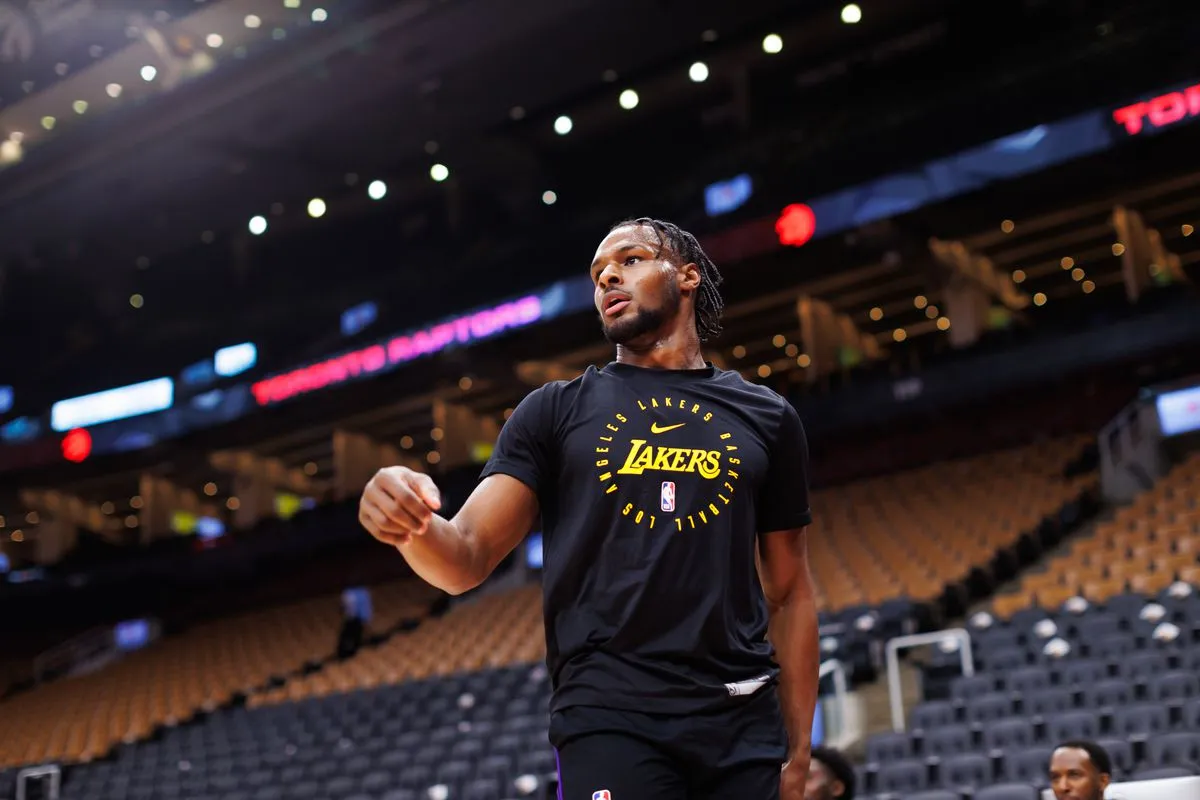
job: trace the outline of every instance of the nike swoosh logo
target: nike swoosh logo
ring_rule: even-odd
[[[680,423],[668,426],[660,426],[657,422],[651,425],[651,432],[655,434],[659,434],[671,431],[683,427],[687,423]]]

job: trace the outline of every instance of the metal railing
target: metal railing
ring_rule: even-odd
[[[904,732],[905,726],[903,700],[899,669],[899,651],[949,641],[958,641],[962,674],[967,677],[974,675],[974,669],[971,643],[969,634],[965,629],[956,628],[939,631],[898,637],[890,640],[886,644],[886,664],[893,730],[897,732]]]
[[[61,785],[61,771],[59,766],[55,764],[46,764],[23,769],[16,774],[16,800],[26,800],[27,794],[27,784],[30,779],[49,778],[49,789],[45,800],[59,800]]]
[[[819,666],[819,680],[832,675],[834,691],[834,713],[831,720],[827,715],[828,738],[838,746],[843,748],[847,745],[845,741],[847,722],[851,718],[847,676],[845,667],[838,659],[832,659],[822,662]]]

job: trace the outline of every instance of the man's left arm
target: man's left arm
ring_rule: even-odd
[[[760,536],[760,576],[767,602],[769,617],[768,633],[780,668],[779,693],[789,740],[788,759],[798,771],[801,784],[807,771],[819,679],[818,621],[814,589],[808,564],[806,528],[798,528],[773,532]]]
[[[782,777],[783,799],[802,797],[809,761],[812,727],[818,689],[819,659],[818,626],[815,593],[808,561],[806,530],[812,520],[809,498],[807,438],[796,410],[783,400],[778,428],[771,444],[769,469],[758,496],[758,569],[769,612],[768,634],[780,668],[779,693],[789,740],[789,762]]]

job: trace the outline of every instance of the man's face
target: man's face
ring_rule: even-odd
[[[810,764],[805,791],[805,800],[833,800],[841,795],[844,790],[842,783],[836,779],[823,763],[813,758]]]
[[[1100,773],[1085,750],[1078,748],[1057,748],[1052,755],[1049,770],[1049,778],[1052,790],[1057,800],[1101,800],[1110,780],[1108,775]]]
[[[677,266],[669,262],[669,251],[663,248],[652,228],[642,225],[628,225],[613,230],[598,247],[591,269],[591,277],[595,286],[594,296],[605,337],[614,344],[625,345],[652,338],[678,316],[682,302]]]

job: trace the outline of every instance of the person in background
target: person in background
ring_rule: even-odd
[[[840,751],[833,748],[819,746],[812,749],[808,776],[803,800],[853,800],[856,786],[856,775],[850,762]]]
[[[1056,800],[1101,800],[1111,780],[1112,769],[1110,756],[1103,747],[1093,741],[1079,740],[1060,743],[1053,751],[1048,768],[1048,778]]]

